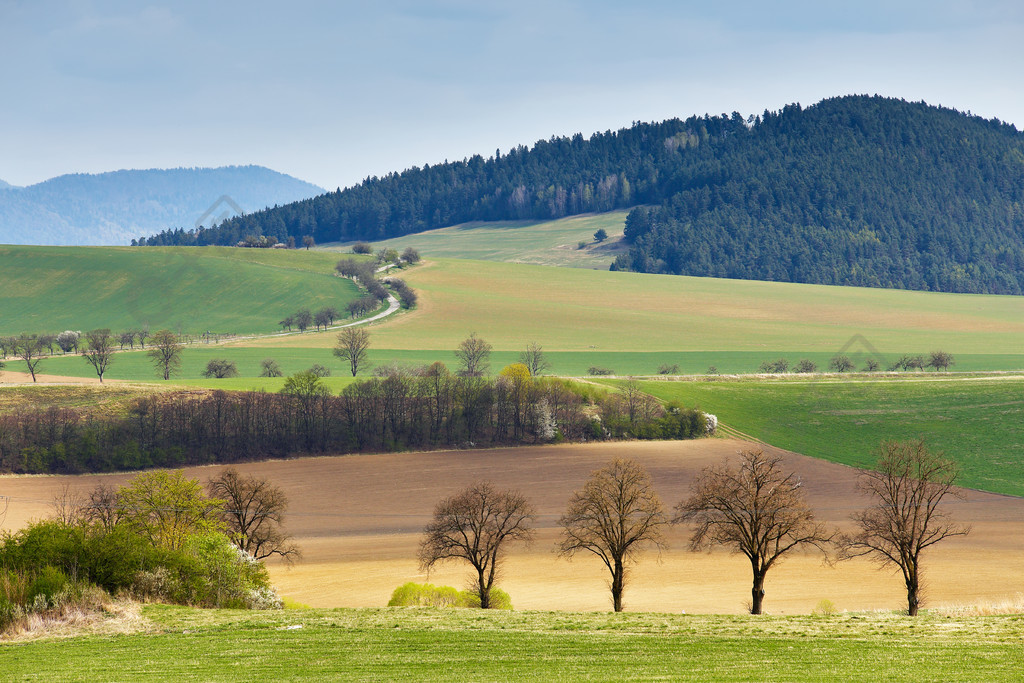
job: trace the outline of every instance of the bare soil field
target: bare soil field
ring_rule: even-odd
[[[21,385],[44,384],[101,384],[96,376],[88,377],[80,377],[53,375],[37,373],[35,383],[28,372],[21,372],[4,369],[0,374],[0,385]],[[104,383],[113,383],[123,381],[109,378],[104,380]]]
[[[486,478],[523,491],[535,502],[539,515],[537,538],[530,548],[512,547],[499,585],[510,593],[516,609],[610,610],[606,571],[596,558],[582,555],[570,562],[553,555],[558,519],[570,495],[592,471],[616,456],[634,457],[649,469],[660,494],[669,508],[683,498],[700,469],[753,445],[742,441],[713,439],[687,442],[628,442],[484,450],[309,458],[248,464],[238,468],[272,480],[284,488],[292,504],[286,523],[306,554],[293,568],[271,563],[271,576],[283,595],[315,607],[384,606],[394,588],[408,580],[465,587],[469,580],[468,565],[453,563],[425,577],[415,560],[420,533],[438,500],[477,480]],[[926,600],[931,607],[956,603],[993,603],[1016,597],[1024,586],[1024,499],[966,490],[964,499],[951,502],[948,509],[962,522],[973,525],[970,536],[947,540],[925,557]],[[703,613],[742,613],[749,598],[750,569],[744,557],[723,551],[692,553],[686,549],[687,529],[672,528],[669,551],[644,555],[632,574],[625,593],[626,610]],[[794,555],[773,568],[767,578],[765,608],[773,614],[809,613],[822,599],[831,600],[839,610],[899,609],[905,606],[901,577],[863,559],[825,567],[819,555]],[[865,503],[853,489],[858,470],[777,450],[803,479],[809,499],[820,517],[839,526]],[[0,495],[11,497],[2,529],[17,529],[31,519],[47,516],[49,500],[65,485],[88,490],[98,482],[121,483],[132,475],[0,476]],[[187,473],[204,481],[220,469],[214,466],[188,469]]]

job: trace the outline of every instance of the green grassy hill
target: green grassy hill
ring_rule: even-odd
[[[389,247],[401,250],[409,245],[432,257],[472,259],[607,270],[617,255],[625,253],[627,246],[621,240],[624,229],[626,210],[606,213],[588,214],[548,221],[510,221],[466,223],[374,243],[374,248]],[[604,242],[596,243],[593,233],[603,228],[609,236]],[[583,248],[578,247],[580,242],[586,243]]]
[[[882,440],[925,439],[930,448],[942,451],[961,466],[961,485],[1006,494],[1024,496],[1024,376],[983,377],[931,377],[888,379],[857,377],[844,380],[833,377],[808,379],[642,382],[643,390],[663,400],[677,400],[715,414],[724,425],[777,447],[856,467],[869,467],[877,461],[877,448]]]
[[[352,281],[332,276],[337,255],[310,251],[266,250],[213,247],[189,248],[34,247],[0,246],[0,268],[3,290],[3,306],[0,310],[0,334],[59,332],[66,329],[87,330],[103,327],[119,330],[148,324],[151,330],[165,328],[193,333],[209,330],[239,334],[277,331],[277,321],[304,306],[313,310],[330,304],[342,309],[358,292]]]
[[[428,262],[401,275],[421,295],[417,310],[374,328],[373,348],[415,351],[451,351],[473,330],[501,351],[518,351],[534,339],[550,351],[566,351],[584,357],[589,353],[704,353],[701,363],[717,354],[742,352],[765,360],[783,354],[857,352],[874,347],[882,354],[925,353],[938,347],[954,354],[1020,354],[1024,328],[1024,297],[954,294],[657,275],[548,267],[509,263],[431,258],[427,253]],[[333,347],[333,334],[260,341],[258,346]],[[648,370],[634,370],[648,374],[657,371],[647,363]],[[759,360],[747,371],[756,371]]]

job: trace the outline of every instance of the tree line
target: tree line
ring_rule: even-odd
[[[573,493],[557,525],[562,529],[556,548],[560,556],[593,555],[609,572],[613,610],[621,611],[629,570],[646,548],[666,548],[664,530],[671,524],[689,524],[691,551],[720,547],[744,555],[751,565],[751,614],[762,614],[767,572],[792,552],[806,547],[821,552],[828,562],[865,556],[900,570],[904,578],[909,616],[917,616],[921,601],[921,565],[923,552],[945,539],[969,533],[969,528],[956,523],[939,507],[945,497],[959,495],[954,485],[958,470],[953,462],[929,450],[922,441],[882,442],[875,470],[862,472],[857,488],[871,499],[868,507],[852,516],[852,531],[841,532],[817,521],[805,498],[799,476],[784,469],[782,459],[754,449],[742,452],[737,463],[727,462],[705,468],[692,484],[690,494],[674,506],[675,516],[667,512],[645,468],[635,461],[619,458],[592,473],[581,489]],[[473,568],[473,585],[482,608],[491,607],[491,593],[509,545],[533,540],[536,509],[526,496],[483,480],[437,503],[418,550],[423,571],[449,560],[465,561]]]
[[[600,391],[567,380],[531,377],[526,367],[516,363],[495,377],[459,376],[440,363],[416,370],[392,368],[385,375],[354,382],[334,396],[315,371],[305,371],[288,377],[280,393],[248,392],[168,392],[137,398],[122,415],[97,416],[66,407],[11,410],[0,416],[0,471],[24,473],[81,473],[238,462],[313,453],[383,452],[413,448],[447,448],[632,438],[686,439],[702,436],[709,432],[709,417],[675,403],[664,407],[633,384],[619,394]]]

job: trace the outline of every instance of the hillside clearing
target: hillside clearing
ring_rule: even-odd
[[[607,270],[617,255],[625,252],[628,246],[621,240],[628,211],[617,211],[607,213],[585,214],[549,221],[517,221],[471,222],[372,243],[374,249],[393,248],[400,251],[410,246],[431,257],[482,260],[541,265]],[[604,242],[596,243],[593,233],[603,228],[609,236]],[[348,246],[341,247],[327,246],[327,250],[348,250]],[[580,242],[586,243],[583,248],[578,247]]]

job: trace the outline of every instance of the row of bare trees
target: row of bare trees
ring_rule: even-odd
[[[853,515],[854,533],[841,533],[816,520],[803,492],[801,480],[793,473],[784,471],[781,458],[755,450],[741,453],[738,464],[727,462],[704,469],[693,484],[690,495],[675,506],[675,516],[670,518],[645,469],[636,461],[619,459],[596,471],[572,497],[559,521],[562,531],[556,551],[564,557],[586,552],[599,558],[608,571],[614,611],[620,611],[629,570],[646,548],[666,548],[664,529],[671,523],[685,523],[691,526],[690,549],[695,551],[720,546],[742,554],[750,561],[752,576],[750,613],[762,614],[765,576],[788,552],[807,547],[821,552],[827,562],[865,556],[901,570],[907,591],[908,615],[917,615],[920,603],[922,553],[945,538],[968,533],[970,528],[954,523],[939,506],[947,495],[957,496],[955,463],[929,451],[922,441],[882,443],[876,469],[862,473],[858,488],[871,499],[869,507]],[[484,481],[438,503],[419,549],[420,567],[428,571],[439,562],[454,559],[467,561],[475,570],[475,588],[485,609],[508,544],[532,540],[536,510],[520,492],[499,489]]]

